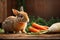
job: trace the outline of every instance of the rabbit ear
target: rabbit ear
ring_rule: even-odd
[[[19,11],[15,9],[12,9],[14,15],[17,15]]]
[[[24,11],[24,9],[22,5],[20,8],[20,11]]]

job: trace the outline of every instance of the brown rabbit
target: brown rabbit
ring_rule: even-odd
[[[23,11],[23,7],[22,6],[20,11],[19,11],[15,9],[12,9],[12,10],[14,14],[15,15],[17,16],[10,16],[4,20],[3,24],[2,22],[2,27],[5,31],[5,33],[12,33],[10,32],[18,33],[22,32],[26,33],[25,30],[26,27],[28,22],[29,22],[29,18],[27,13]]]

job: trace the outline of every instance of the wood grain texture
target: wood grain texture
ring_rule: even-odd
[[[0,34],[0,39],[60,39],[60,34],[45,34],[37,35],[33,35],[21,34]]]
[[[7,0],[0,0],[0,24],[7,16]]]
[[[0,0],[0,23],[2,23],[5,19],[6,18],[11,15],[13,15],[12,10],[12,8],[16,8],[16,0]]]
[[[16,0],[7,0],[7,16],[9,16],[13,15],[12,10],[12,9],[16,9],[17,5],[16,7],[17,3],[16,5]]]
[[[25,1],[26,5],[26,8],[28,13],[34,15],[34,16],[38,16],[42,17],[46,19],[49,19],[51,17],[56,17],[54,18],[59,17],[60,17],[60,0],[27,0]]]

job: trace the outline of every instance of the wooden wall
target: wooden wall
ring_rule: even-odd
[[[0,24],[7,16],[7,0],[0,0]]]
[[[12,8],[15,8],[15,10],[17,6],[15,5],[17,5],[16,0],[7,0],[7,14],[8,12],[7,16],[9,16],[13,15],[12,10]]]
[[[27,12],[30,14],[37,16],[43,17],[43,18],[47,19],[51,17],[60,17],[60,0],[25,0]]]
[[[38,16],[42,17],[46,19],[49,19],[51,17],[60,17],[60,0],[25,0],[26,7],[26,11],[30,14],[35,15],[33,16]],[[7,0],[7,16],[13,15],[12,11],[10,10],[13,8],[17,8],[17,5],[16,0]]]
[[[54,17],[60,17],[60,0],[25,0],[26,8],[26,12],[27,10],[28,14],[33,14],[31,15],[37,16],[44,17],[42,18],[48,19],[53,16]],[[10,10],[13,8],[17,8],[17,5],[16,0],[6,0],[7,4],[6,3],[7,8],[4,9],[8,9],[4,11],[8,11],[6,12],[7,16],[13,15],[12,11]],[[6,15],[5,14],[5,13],[1,15],[2,16]],[[1,4],[0,6],[0,11],[1,9]],[[3,19],[5,19],[4,17]],[[0,1],[0,3],[1,3],[1,2]],[[3,11],[2,10],[2,12],[3,12]],[[2,17],[1,16],[1,18],[2,18]]]
[[[11,15],[13,15],[12,10],[12,8],[16,8],[17,7],[16,4],[17,6],[16,0],[0,0],[0,23],[4,21],[5,19],[6,18]]]

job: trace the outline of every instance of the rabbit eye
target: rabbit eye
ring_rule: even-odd
[[[23,18],[23,15],[22,14],[18,14],[18,17]]]
[[[20,17],[22,18],[24,16],[21,15]]]

